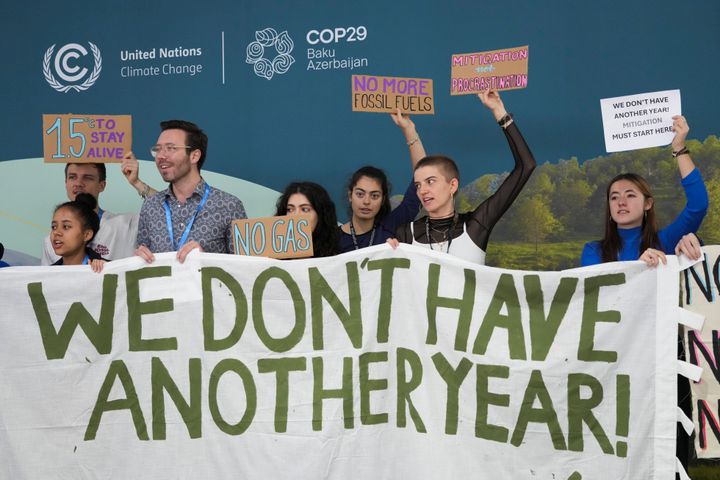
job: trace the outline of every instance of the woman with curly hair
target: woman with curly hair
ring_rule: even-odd
[[[312,232],[314,258],[332,256],[339,253],[338,234],[338,225],[335,206],[333,202],[325,189],[316,182],[291,182],[286,188],[276,204],[276,215],[305,215],[310,217],[310,225]]]

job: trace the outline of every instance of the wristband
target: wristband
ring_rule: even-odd
[[[507,114],[503,116],[499,121],[498,119],[498,125],[502,127],[505,127],[505,124],[509,122],[513,117],[511,113],[507,113]]]
[[[672,155],[675,159],[676,158],[681,155],[685,154],[689,154],[690,152],[686,145],[683,148],[677,151],[672,151]]]
[[[146,199],[148,194],[149,194],[150,188],[151,187],[147,184],[143,184],[145,185],[145,187],[142,192],[139,193],[142,198],[145,199]]]
[[[410,141],[408,143],[407,141],[407,146],[411,146],[418,142],[420,139],[419,140],[419,135],[416,135],[416,137]]]

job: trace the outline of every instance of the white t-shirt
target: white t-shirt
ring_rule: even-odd
[[[88,245],[102,257],[108,260],[116,260],[134,255],[138,224],[138,214],[114,214],[104,210],[100,223],[100,228],[95,237]],[[54,253],[50,239],[50,235],[44,238],[43,253],[40,265],[51,265],[61,258]]]

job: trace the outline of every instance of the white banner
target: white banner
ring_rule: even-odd
[[[7,268],[0,270],[0,478],[203,478],[389,478],[571,479],[674,478],[677,304],[678,284],[675,267],[650,269],[640,262],[617,263],[560,272],[524,272],[477,266],[440,253],[403,245],[396,252],[382,245],[332,258],[287,261],[193,253],[182,266],[169,254],[160,254],[152,267],[135,258],[108,263],[102,276],[82,267]]]
[[[698,382],[691,382],[692,400],[692,417],[695,429],[694,446],[698,459],[720,459],[720,363],[720,335],[720,304],[717,299],[720,292],[720,281],[718,269],[720,262],[720,246],[714,245],[703,247],[704,261],[684,271],[682,301],[686,309],[701,315],[705,318],[701,331],[685,329],[685,339],[686,357],[689,362],[703,368],[703,374]]]

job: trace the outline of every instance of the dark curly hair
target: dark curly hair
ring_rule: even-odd
[[[362,177],[366,177],[376,181],[380,184],[383,198],[379,211],[375,219],[375,223],[381,220],[392,210],[390,202],[389,193],[391,190],[391,186],[384,171],[378,168],[371,166],[363,166],[352,175],[348,183],[347,188],[348,194],[351,195],[354,188]],[[348,213],[352,219],[352,205],[349,204],[348,209]]]
[[[338,240],[338,229],[335,205],[325,189],[317,183],[311,182],[292,182],[286,188],[276,204],[276,215],[286,215],[288,200],[295,193],[303,194],[311,204],[318,217],[318,222],[312,234],[314,257],[324,257],[336,255],[340,252]]]
[[[88,242],[92,241],[100,227],[100,221],[98,215],[94,210],[97,205],[97,200],[91,194],[85,193],[79,193],[74,200],[63,203],[57,206],[54,211],[55,212],[62,208],[67,208],[73,211],[77,216],[80,219],[83,229],[87,229],[92,230],[93,234]]]

